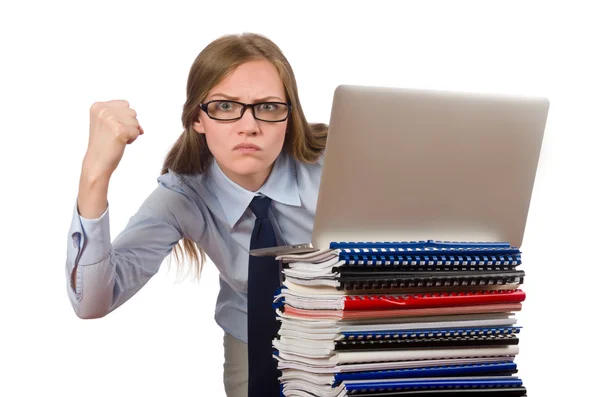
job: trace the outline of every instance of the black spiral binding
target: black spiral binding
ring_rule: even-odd
[[[342,274],[336,278],[338,282],[337,290],[366,290],[389,289],[423,287],[454,287],[495,285],[518,284],[523,284],[525,275],[523,271],[518,271],[507,273],[500,273],[468,274],[458,273],[454,275],[446,275],[442,276],[434,275],[427,275],[421,276],[413,273],[409,275],[398,273],[385,274],[383,275],[375,273],[362,275],[357,275],[347,276]]]
[[[512,327],[491,327],[460,328],[448,329],[417,330],[381,331],[362,331],[342,332],[343,340],[377,340],[382,339],[386,340],[393,339],[414,339],[435,338],[458,337],[468,337],[473,338],[500,335],[515,335],[520,333],[521,327],[510,326]]]
[[[407,349],[430,348],[455,347],[473,347],[496,346],[517,345],[519,341],[518,337],[513,334],[501,334],[497,335],[459,336],[436,338],[414,338],[406,339],[400,338],[360,340],[339,340],[335,342],[335,350],[343,351],[368,350],[396,350]]]

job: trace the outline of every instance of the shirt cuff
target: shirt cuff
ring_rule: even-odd
[[[98,218],[92,219],[85,218],[80,215],[77,208],[77,201],[76,199],[74,207],[70,233],[71,242],[68,246],[68,256],[73,265],[79,265],[83,266],[98,263],[106,257],[111,247],[109,216],[109,205],[105,210]]]

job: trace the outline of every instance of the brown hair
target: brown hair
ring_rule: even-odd
[[[287,97],[288,103],[293,106],[282,151],[289,153],[296,159],[303,162],[315,162],[324,150],[329,126],[322,123],[308,124],[300,104],[295,76],[289,63],[277,45],[263,35],[248,33],[238,35],[228,35],[218,38],[203,49],[192,64],[187,81],[187,98],[183,107],[182,120],[184,130],[167,155],[161,173],[166,174],[169,169],[180,174],[195,174],[205,172],[212,158],[212,154],[209,150],[205,135],[197,133],[193,128],[193,124],[199,116],[199,106],[213,87],[238,66],[248,61],[265,59],[271,62],[279,72]],[[182,249],[191,258],[195,275],[198,280],[205,258],[205,252],[188,238],[184,238],[172,249],[179,266]]]

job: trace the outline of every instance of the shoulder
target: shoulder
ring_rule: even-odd
[[[324,157],[324,152],[319,155],[319,157],[314,161],[303,161],[293,158],[290,154],[291,162],[295,165],[295,169],[303,173],[320,176],[323,167]]]
[[[147,203],[146,208],[151,209],[156,213],[168,218],[180,226],[184,234],[197,242],[204,232],[205,206],[201,196],[196,193],[197,189],[193,183],[196,176],[180,174],[169,169],[165,174],[160,175],[157,179],[158,185],[153,194],[154,198]]]
[[[177,174],[173,172],[168,172],[156,178],[158,183],[156,187],[146,199],[142,208],[145,212],[149,212],[156,216],[161,215],[165,217],[170,217],[177,216],[181,213],[189,210],[194,200],[184,180]]]
[[[157,178],[157,182],[162,186],[168,189],[179,193],[183,195],[189,194],[188,190],[187,185],[184,180],[182,175],[170,169],[167,172],[161,175]]]
[[[317,160],[313,162],[307,162],[294,159],[290,162],[294,164],[296,180],[300,191],[310,195],[314,194],[318,191],[322,172],[324,157],[322,153]]]
[[[180,194],[191,200],[197,197],[201,198],[207,194],[206,184],[205,182],[206,176],[202,174],[181,174],[170,169],[168,171],[157,178],[159,185],[165,188]]]

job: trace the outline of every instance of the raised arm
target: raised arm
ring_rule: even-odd
[[[119,306],[136,293],[158,270],[161,263],[185,233],[180,220],[194,219],[198,223],[198,209],[182,191],[176,191],[161,184],[151,193],[115,240],[111,244],[107,195],[109,182],[124,153],[126,146],[132,143],[144,132],[137,120],[137,114],[124,99],[105,102],[95,102],[90,109],[89,143],[82,166],[77,199],[74,205],[68,239],[66,269],[68,296],[77,315],[82,318],[93,318],[102,317]]]
[[[200,213],[189,198],[182,194],[159,184],[130,219],[123,231],[111,242],[109,216],[109,206],[98,218],[90,219],[80,216],[75,203],[71,225],[68,235],[68,245],[66,265],[67,288],[70,301],[77,315],[85,319],[102,317],[118,307],[140,290],[158,271],[162,262],[191,226],[184,223],[193,220],[199,221]]]

